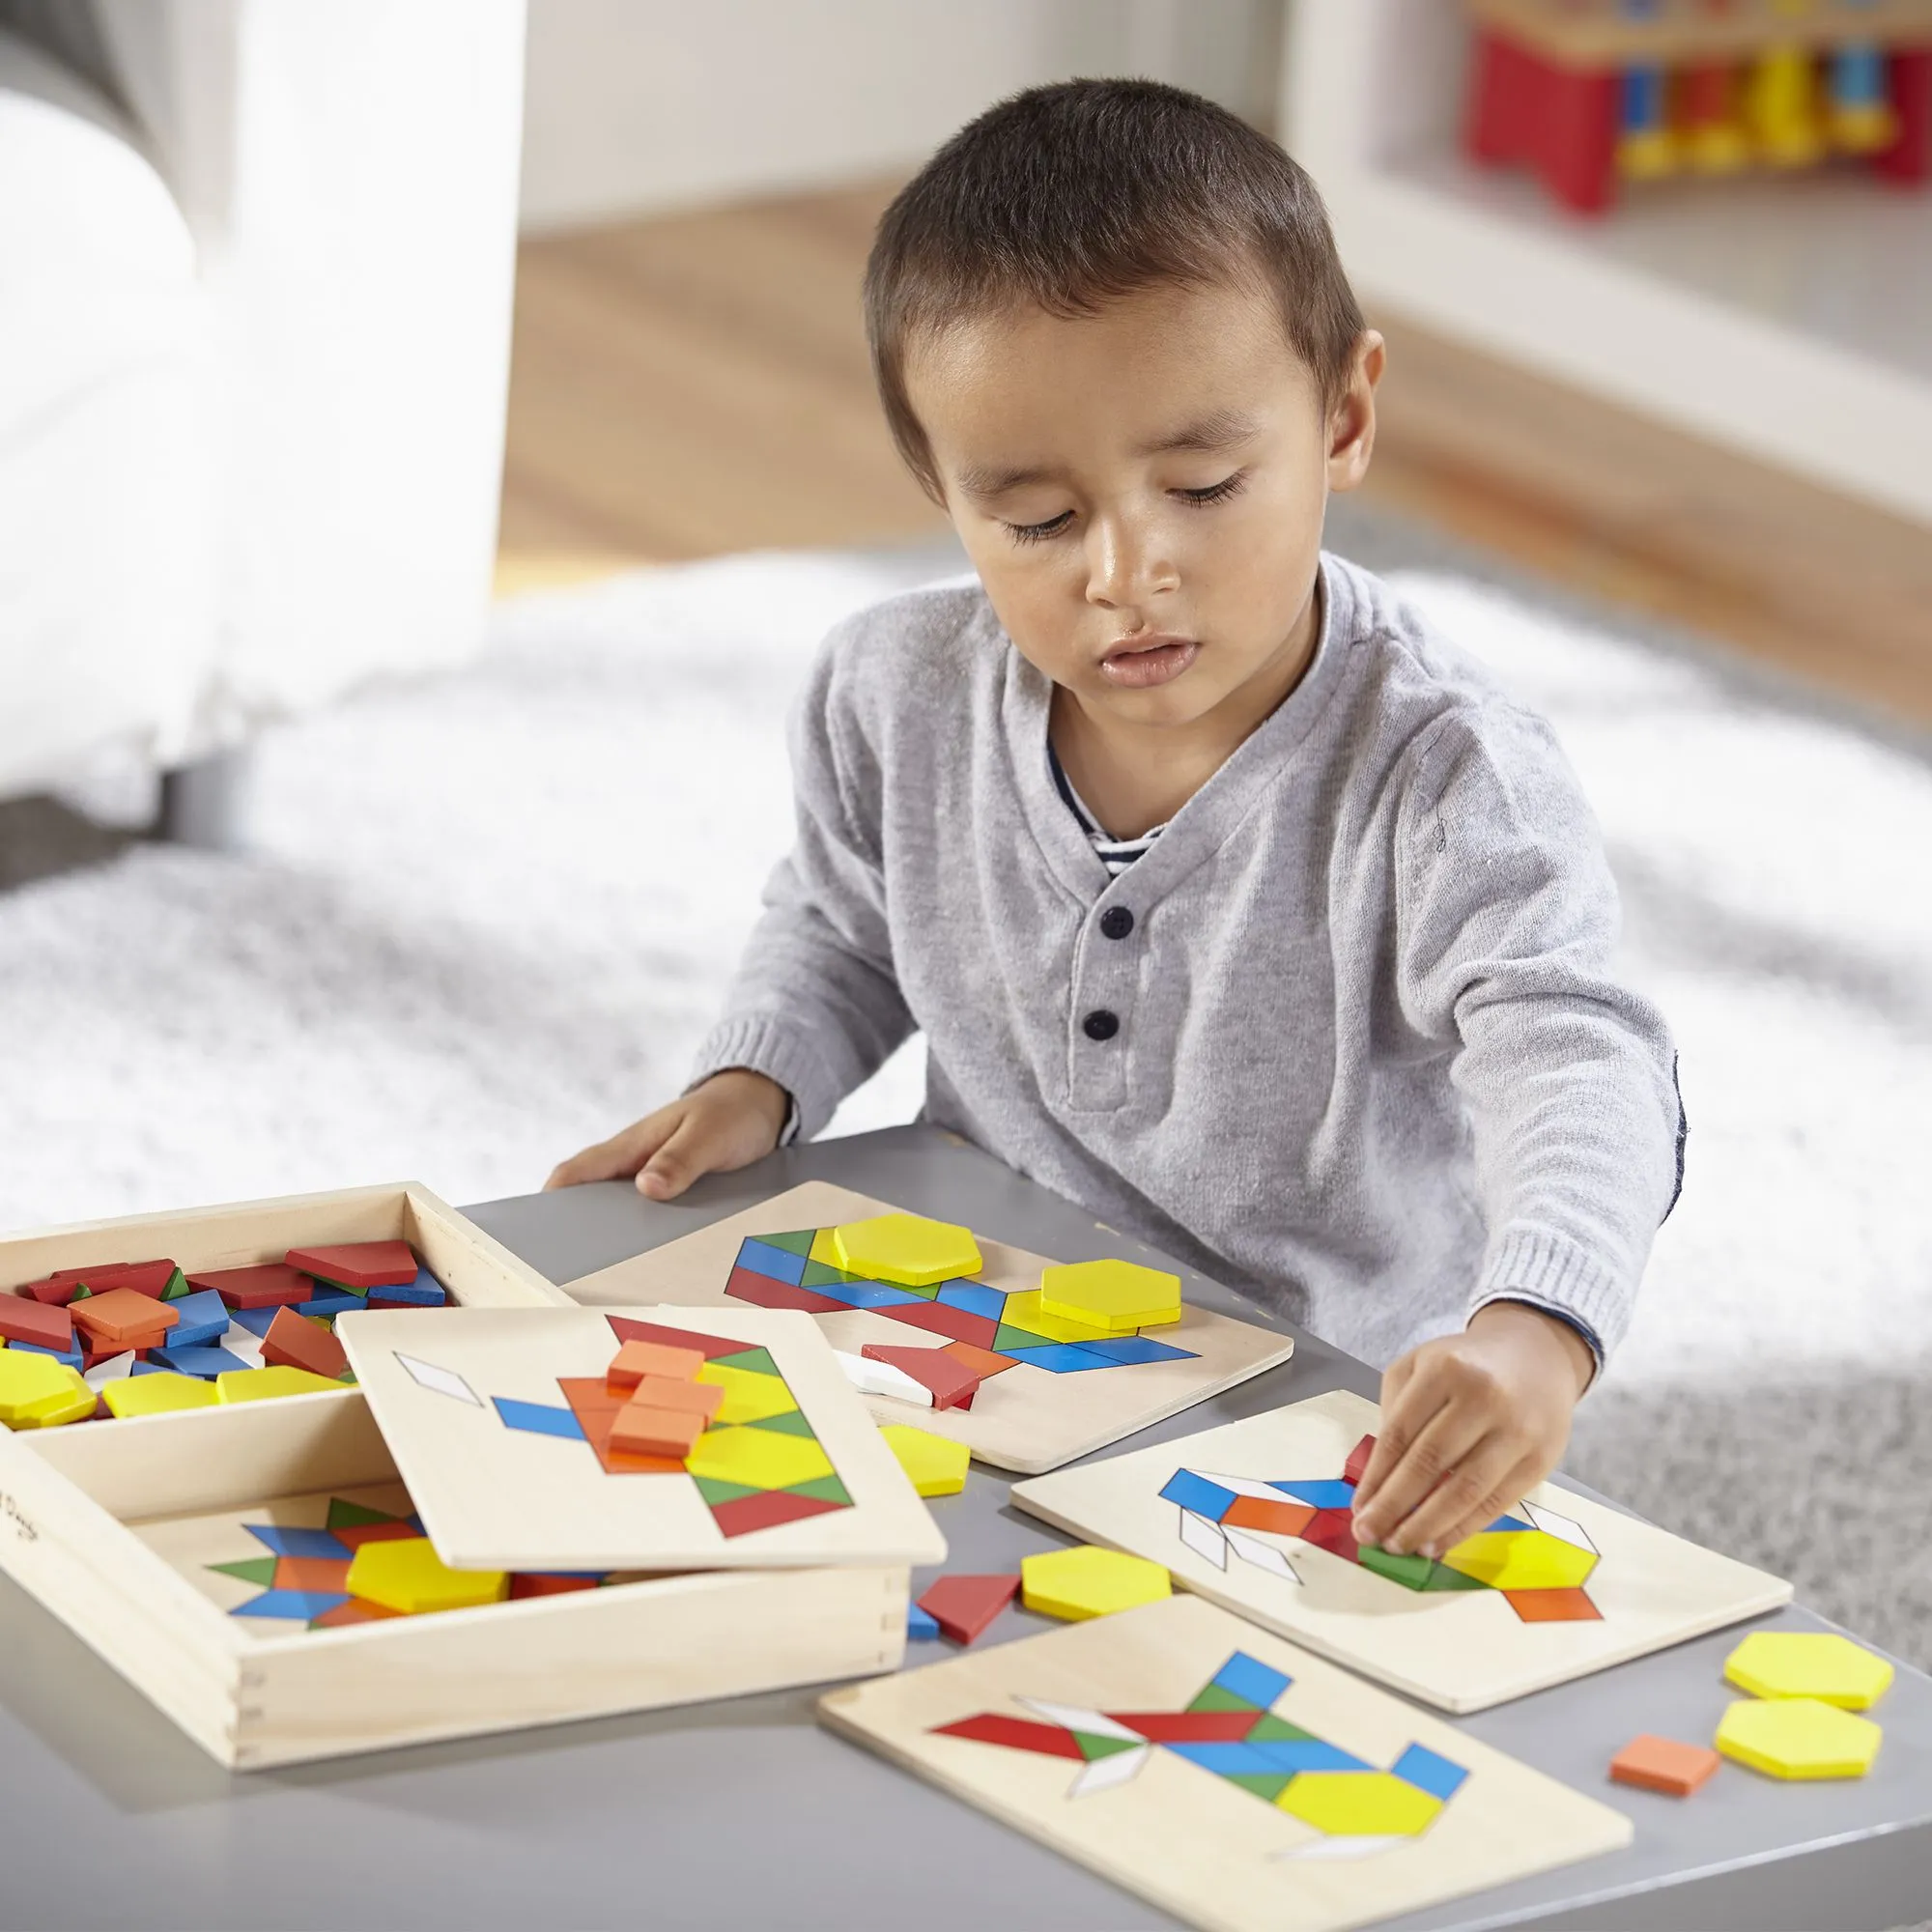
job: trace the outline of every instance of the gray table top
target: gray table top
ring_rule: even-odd
[[[1123,1928],[1169,1926],[1168,1918],[1020,1835],[815,1726],[810,1689],[242,1776],[226,1774],[12,1582],[0,1578],[0,1927],[418,1927],[758,1925],[847,1928]],[[1459,1721],[1475,1735],[1628,1812],[1637,1833],[1628,1850],[1389,1923],[1406,1932],[1500,1926],[1881,1931],[1932,1913],[1932,1680],[1903,1666],[1880,1712],[1888,1736],[1875,1772],[1859,1782],[1787,1786],[1729,1768],[1690,1802],[1610,1786],[1607,1759],[1637,1731],[1705,1738],[1731,1695],[1719,1673],[1735,1629]],[[472,1218],[554,1280],[565,1281],[664,1242],[806,1179],[827,1179],[1041,1252],[1148,1252],[946,1136],[910,1128],[794,1149],[664,1206],[620,1183],[473,1207]],[[964,1494],[934,1503],[954,1570],[1002,1571],[1063,1540],[1009,1506],[1007,1480],[976,1466]],[[1133,1438],[1137,1447],[1342,1386],[1376,1394],[1373,1372],[1300,1333],[1292,1363]],[[1182,1268],[1190,1299],[1256,1318],[1224,1290]],[[1014,1607],[980,1640],[994,1643],[1052,1626]],[[1820,1620],[1792,1608],[1762,1625],[1820,1629]],[[913,1645],[909,1665],[949,1653],[948,1645]]]

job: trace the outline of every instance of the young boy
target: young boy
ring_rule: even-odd
[[[898,596],[838,626],[820,654],[793,724],[798,835],[685,1095],[555,1171],[553,1186],[630,1175],[654,1199],[812,1133],[915,1028],[929,1046],[925,1113],[1032,1178],[1386,1369],[1378,1449],[1356,1498],[1361,1540],[1434,1554],[1489,1521],[1556,1465],[1577,1398],[1626,1326],[1652,1237],[1680,1182],[1681,1117],[1664,1023],[1610,974],[1618,903],[1592,817],[1548,729],[1372,577],[1320,551],[1326,497],[1366,472],[1384,347],[1355,306],[1313,185],[1277,146],[1208,102],[1154,83],[1080,81],[1034,90],[992,108],[942,148],[883,216],[866,280],[868,331],[886,413],[905,461],[952,519],[980,581]]]

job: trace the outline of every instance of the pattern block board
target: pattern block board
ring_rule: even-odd
[[[1629,1819],[1198,1598],[1180,1597],[828,1694],[818,1704],[822,1721],[1192,1924],[1230,1932],[1341,1932],[1616,1849],[1632,1839]]]
[[[1400,1690],[1454,1713],[1473,1712],[1592,1672],[1782,1605],[1792,1597],[1790,1584],[1568,1491],[1545,1483],[1513,1513],[1435,1566],[1357,1548],[1347,1528],[1345,1466],[1358,1442],[1377,1429],[1378,1406],[1347,1391],[1334,1391],[1273,1412],[1013,1488],[1012,1501],[1061,1529],[1165,1564],[1178,1583]],[[1530,1535],[1532,1588],[1511,1587],[1515,1561],[1496,1546]],[[1578,1572],[1587,1549],[1587,1589],[1559,1581]],[[1214,1492],[1245,1503],[1214,1516]],[[1453,1559],[1490,1576],[1468,1575],[1447,1567]],[[1580,1558],[1565,1569],[1561,1548]]]
[[[1142,1334],[1111,1335],[1067,1322],[1040,1308],[1040,1277],[1053,1261],[977,1236],[982,1264],[975,1278],[911,1287],[863,1280],[838,1267],[831,1232],[841,1225],[897,1211],[889,1205],[829,1183],[809,1182],[682,1238],[570,1284],[572,1296],[600,1305],[650,1301],[700,1308],[757,1306],[810,1314],[836,1350],[862,1359],[868,1345],[931,1347],[985,1377],[967,1408],[923,1409],[893,1397],[867,1394],[864,1401],[881,1422],[908,1421],[965,1444],[981,1462],[1025,1474],[1051,1469],[1213,1396],[1289,1358],[1293,1342],[1286,1335],[1183,1304],[1179,1320]]]
[[[668,1570],[941,1561],[945,1541],[808,1316],[749,1308],[710,1310],[634,1309],[368,1311],[342,1319],[338,1329],[383,1435],[439,1553],[452,1566],[525,1572],[625,1569]],[[699,1352],[698,1383],[721,1391],[721,1402],[687,1457],[635,1454],[611,1439],[629,1392],[610,1390],[605,1373],[621,1344],[634,1340]]]

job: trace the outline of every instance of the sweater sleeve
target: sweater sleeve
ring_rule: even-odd
[[[1398,824],[1398,982],[1406,1019],[1423,1037],[1452,1049],[1451,1076],[1471,1120],[1476,1188],[1489,1237],[1481,1275],[1470,1287],[1469,1313],[1499,1299],[1526,1300],[1570,1321],[1610,1351],[1626,1332],[1655,1231],[1672,1204],[1681,1175],[1681,1113],[1670,1037],[1658,1009],[1612,976],[1620,909],[1599,831],[1572,769],[1545,723],[1500,700],[1446,719],[1425,745]]]
[[[914,1030],[895,975],[881,853],[882,800],[879,771],[841,690],[841,627],[827,639],[791,717],[789,742],[795,787],[796,837],[792,849],[769,876],[758,919],[727,992],[723,1016],[699,1048],[690,1085],[730,1066],[764,1072],[792,1096],[796,1139],[810,1139],[827,1124],[841,1099],[863,1083]]]

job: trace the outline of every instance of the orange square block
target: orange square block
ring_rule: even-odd
[[[89,1338],[98,1351],[109,1348],[118,1350],[157,1346],[180,1319],[174,1307],[130,1288],[116,1288],[69,1305],[74,1323]]]
[[[620,1410],[611,1427],[610,1443],[612,1449],[636,1455],[684,1458],[689,1455],[707,1425],[703,1416],[688,1410],[658,1409],[633,1400]]]
[[[639,1379],[630,1395],[631,1403],[657,1409],[693,1414],[708,1421],[722,1406],[725,1394],[724,1386],[701,1382],[678,1380],[664,1377],[647,1375]]]
[[[1611,1761],[1609,1772],[1611,1780],[1678,1797],[1688,1796],[1708,1780],[1720,1765],[1719,1754],[1713,1749],[1643,1733],[1622,1748]]]
[[[607,1381],[612,1391],[629,1392],[645,1375],[680,1381],[694,1380],[705,1358],[701,1351],[635,1340],[624,1343],[607,1369]]]

